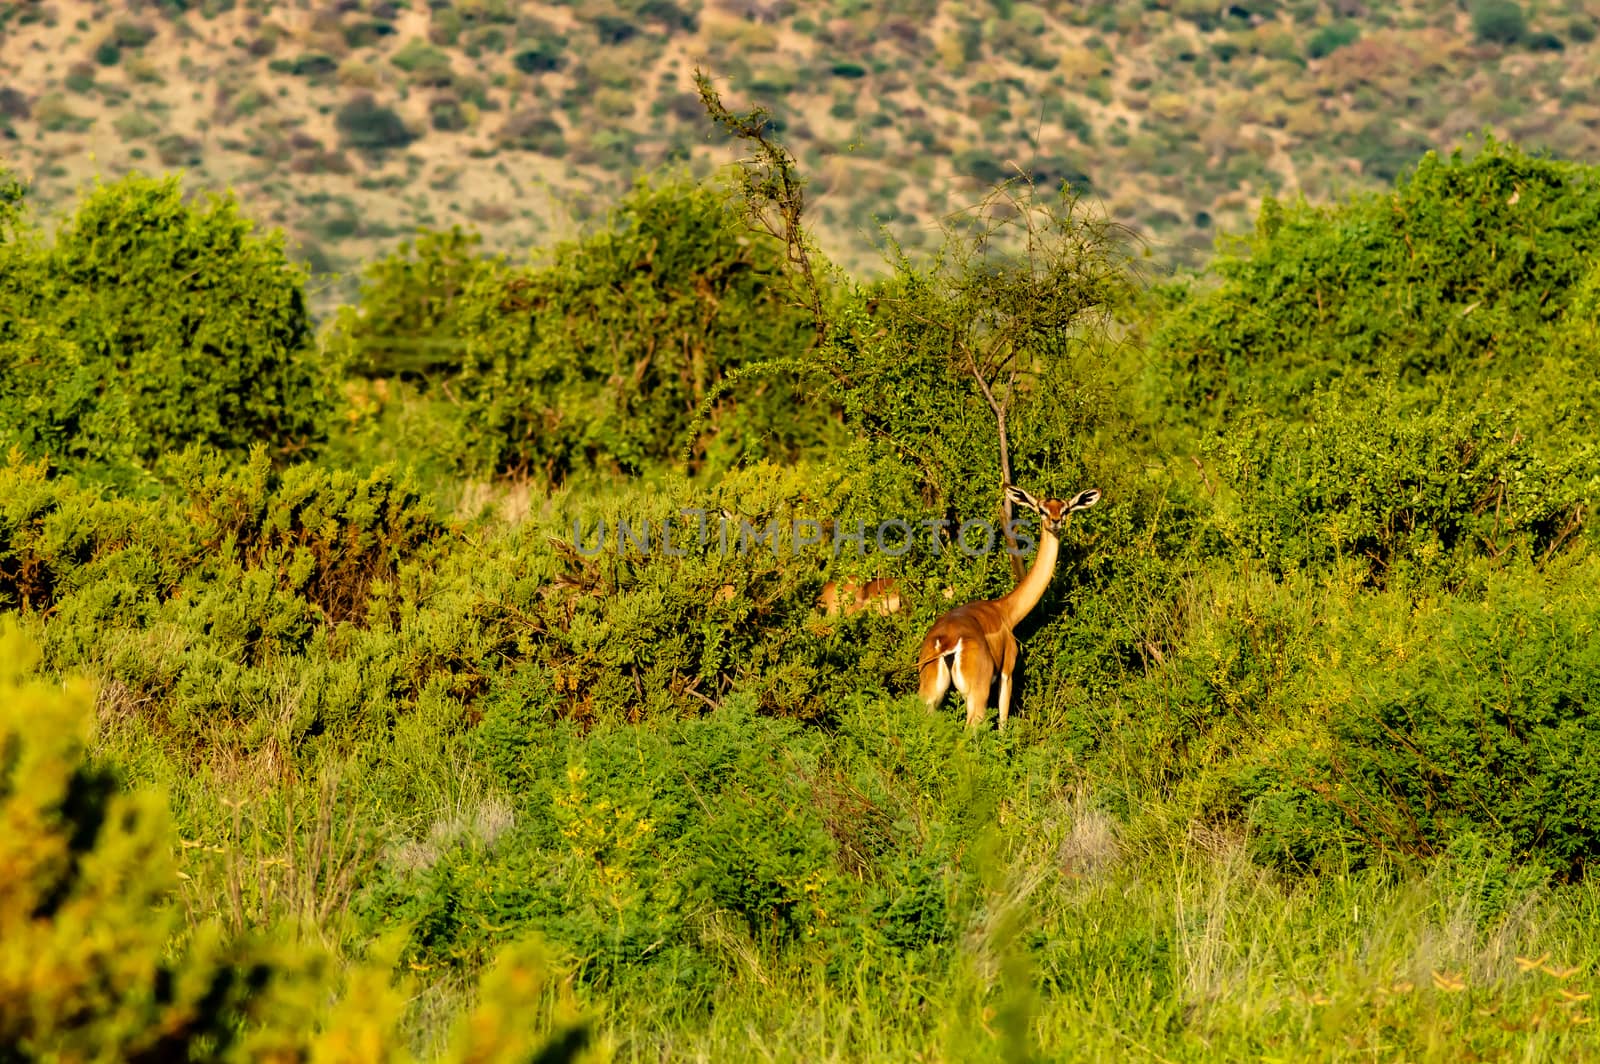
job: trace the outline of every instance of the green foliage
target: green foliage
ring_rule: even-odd
[[[1454,601],[1423,608],[1397,647],[1373,647],[1318,684],[1340,695],[1331,701],[1326,741],[1300,746],[1275,766],[1262,766],[1251,787],[1259,793],[1256,817],[1263,848],[1304,864],[1322,861],[1342,847],[1361,855],[1409,858],[1439,854],[1481,838],[1506,851],[1514,862],[1574,876],[1600,853],[1600,836],[1594,832],[1595,762],[1599,755],[1600,643],[1592,585],[1553,604],[1531,587],[1501,584],[1483,602]],[[1379,655],[1398,659],[1372,667]]]
[[[549,36],[525,43],[512,56],[514,66],[524,74],[537,74],[559,70],[564,65],[566,44],[563,37]]]
[[[1355,42],[1360,36],[1359,26],[1354,21],[1331,24],[1322,28],[1312,35],[1307,44],[1307,56],[1312,59],[1322,59],[1338,49]]]
[[[405,124],[402,118],[392,108],[379,104],[370,95],[362,94],[353,98],[340,108],[334,121],[344,143],[353,148],[377,152],[405,147],[414,139],[414,135]]]
[[[1209,448],[1239,499],[1238,518],[1224,519],[1223,534],[1247,554],[1262,558],[1276,571],[1325,569],[1347,558],[1363,564],[1374,584],[1438,579],[1459,586],[1470,559],[1544,558],[1573,541],[1587,502],[1600,492],[1600,461],[1592,445],[1574,445],[1553,462],[1543,457],[1506,411],[1457,411],[1448,400],[1424,410],[1408,409],[1393,387],[1353,399],[1333,390],[1312,398],[1304,422],[1291,422],[1257,411],[1239,416]]]
[[[467,128],[469,122],[461,103],[452,96],[439,96],[429,101],[429,120],[433,129],[448,132],[458,132]]]
[[[87,758],[86,746],[96,693],[82,678],[63,686],[31,678],[38,655],[9,618],[0,619],[0,821],[7,825],[0,852],[0,1035],[15,1060],[84,1059],[330,1059],[360,1050],[361,1059],[405,1060],[400,1021],[408,991],[407,980],[392,981],[381,943],[370,959],[340,973],[333,957],[286,934],[278,944],[254,935],[230,938],[215,922],[185,928],[183,910],[171,901],[178,882],[166,805],[156,792],[123,792],[114,774]],[[448,1060],[527,1059],[542,1041],[518,1013],[543,991],[548,963],[534,944],[509,948],[482,980],[482,1001],[461,1021]],[[553,1039],[540,1059],[571,1060],[586,1038]]]
[[[239,453],[260,440],[276,455],[308,452],[324,435],[325,380],[311,359],[311,335],[301,275],[284,256],[281,233],[258,237],[230,199],[214,199],[204,207],[183,203],[177,179],[156,180],[135,176],[95,189],[51,245],[17,230],[0,250],[5,262],[0,299],[7,313],[0,317],[0,403],[9,403],[10,440],[84,468],[121,462],[147,464],[164,451],[195,443]]]
[[[139,449],[127,396],[102,394],[101,365],[84,358],[81,349],[55,332],[29,331],[0,345],[0,366],[4,366],[0,390],[0,408],[10,420],[10,427],[0,438],[30,453],[50,455],[59,463],[94,475],[120,477]]]
[[[915,472],[925,497],[938,500],[946,515],[994,518],[1004,479],[1059,493],[1076,490],[1089,462],[1085,446],[1106,414],[1108,321],[1131,296],[1131,276],[1118,232],[1064,188],[1052,196],[1025,187],[991,199],[965,219],[969,231],[954,230],[933,264],[923,269],[901,254],[892,277],[858,291],[840,311],[827,353],[841,386],[832,389],[863,446],[892,455]],[[1000,410],[1006,415],[1006,441],[996,420]]]
[[[143,48],[151,42],[157,34],[157,28],[148,23],[129,19],[116,21],[109,38],[122,48],[135,49]]]
[[[19,224],[22,218],[27,191],[27,186],[8,169],[0,168],[0,243],[12,243],[16,238]],[[8,276],[12,267],[8,262]]]
[[[748,922],[752,935],[790,935],[816,918],[813,894],[833,844],[805,797],[793,726],[761,720],[734,704],[699,722],[669,723],[655,729],[606,729],[583,739],[565,727],[548,734],[548,741],[526,746],[512,764],[525,809],[514,832],[497,839],[488,853],[463,844],[421,871],[399,872],[363,902],[370,917],[388,921],[394,907],[418,927],[412,946],[422,960],[461,962],[492,946],[508,928],[533,927],[586,962],[579,972],[589,982],[644,978],[666,992],[674,981],[705,981],[713,972],[696,956],[692,931],[696,910],[725,909]],[[775,801],[789,813],[752,832],[749,812],[757,806],[770,811]],[[487,864],[489,890],[466,889]],[[780,761],[770,756],[759,736],[786,749]]]
[[[319,52],[307,52],[297,56],[292,60],[275,60],[268,66],[275,71],[299,77],[314,78],[326,77],[335,73],[338,67],[338,61],[332,56]]]
[[[441,232],[422,231],[414,242],[406,241],[396,253],[369,265],[362,282],[358,305],[341,307],[332,347],[342,348],[348,369],[363,376],[452,376],[460,370],[465,342],[459,320],[464,294],[478,279],[501,276],[505,269],[502,261],[480,252],[481,235],[456,228]]]
[[[320,731],[331,722],[359,718],[381,725],[408,681],[399,660],[375,658],[373,644],[355,647],[349,661],[327,661],[326,627],[342,623],[385,624],[368,606],[405,563],[425,554],[441,527],[406,481],[385,469],[364,477],[300,466],[275,474],[259,448],[242,468],[225,470],[219,457],[192,452],[173,464],[181,510],[155,500],[139,503],[101,496],[64,478],[48,479],[42,465],[13,462],[0,470],[6,503],[0,514],[0,607],[57,615],[62,623],[48,628],[44,648],[54,666],[99,665],[131,700],[158,699],[164,727],[179,735],[210,733],[234,723],[247,743]],[[279,671],[278,663],[316,647],[323,655],[300,670]],[[312,673],[334,687],[302,696],[288,693]],[[293,712],[277,718],[258,699],[293,697]]]
[[[85,745],[93,710],[93,688],[80,678],[64,689],[30,677],[37,655],[8,618],[0,621],[0,820],[7,825],[0,851],[6,874],[0,882],[0,946],[6,958],[0,973],[0,1037],[20,1059],[42,1059],[53,1053],[120,1057],[184,1054],[190,1047],[209,1045],[220,1055],[230,1050],[251,993],[259,993],[271,967],[233,966],[219,952],[215,935],[204,935],[178,964],[163,956],[167,938],[178,930],[177,912],[162,904],[175,879],[160,796],[119,794],[114,775],[87,762]]]
[[[1517,0],[1476,0],[1471,9],[1473,30],[1478,40],[1499,44],[1515,44],[1522,40],[1527,33],[1527,20],[1521,5]]]
[[[413,39],[391,56],[390,62],[420,84],[440,84],[448,82],[451,64],[447,54],[421,40]]]
[[[1253,242],[1241,253],[1218,259],[1222,285],[1177,309],[1153,340],[1172,401],[1194,411],[1256,393],[1275,403],[1318,382],[1394,372],[1407,384],[1432,374],[1481,379],[1488,373],[1512,375],[1527,369],[1546,344],[1546,329],[1562,317],[1574,286],[1591,267],[1600,226],[1600,184],[1591,168],[1529,156],[1489,140],[1474,158],[1429,156],[1391,195],[1362,197],[1339,209],[1264,202]]]
[[[363,617],[372,582],[393,575],[398,565],[444,532],[442,524],[408,478],[387,467],[362,477],[344,470],[330,472],[301,464],[274,472],[263,449],[257,447],[244,465],[226,469],[217,456],[190,450],[173,463],[174,480],[188,498],[188,518],[204,549],[231,557],[240,567],[277,573],[281,586],[305,598],[332,622]]]
[[[671,179],[655,185],[642,182],[593,235],[555,249],[547,266],[480,274],[462,302],[457,325],[467,344],[457,390],[467,465],[476,470],[539,475],[556,483],[575,470],[595,466],[637,471],[675,455],[695,410],[731,375],[754,362],[803,354],[809,335],[808,323],[784,303],[780,262],[771,246],[751,239],[721,194]],[[794,387],[768,378],[720,401],[715,419],[722,462],[746,452],[791,453],[820,433],[821,413],[798,403]]]

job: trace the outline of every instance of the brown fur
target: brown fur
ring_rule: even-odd
[[[877,578],[861,584],[853,580],[840,582],[830,581],[824,585],[818,600],[818,605],[827,616],[856,613],[873,606],[878,613],[885,615],[899,612],[903,605],[897,582],[891,578]]]

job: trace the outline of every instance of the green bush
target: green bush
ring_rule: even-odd
[[[496,135],[496,139],[505,147],[559,157],[567,151],[564,128],[559,121],[541,110],[525,109],[514,112],[507,116]]]
[[[429,101],[429,122],[433,129],[442,132],[459,132],[467,128],[469,123],[467,115],[460,101],[454,97],[446,95],[437,97]]]
[[[119,20],[112,29],[111,39],[121,48],[138,49],[149,44],[157,34],[157,28],[148,23],[132,20]]]
[[[480,274],[463,301],[459,321],[467,352],[457,387],[468,468],[494,472],[535,473],[555,482],[577,469],[596,466],[635,471],[678,457],[692,418],[746,364],[803,353],[811,334],[804,319],[789,306],[777,250],[752,238],[731,206],[713,190],[670,181],[639,185],[594,235],[555,249],[549,266]],[[713,415],[718,442],[732,454],[756,447],[789,453],[820,430],[821,414],[799,405],[794,387],[780,378],[750,381],[718,400]]]
[[[504,261],[481,252],[482,236],[456,228],[443,232],[423,231],[414,242],[406,241],[396,253],[367,266],[356,305],[341,307],[330,346],[343,351],[345,362],[352,372],[365,376],[453,377],[463,364],[465,340],[460,319],[465,293],[480,279],[505,275]]]
[[[338,110],[335,121],[343,142],[347,147],[376,152],[406,147],[416,137],[393,109],[380,104],[368,94],[361,94],[351,99]]]
[[[397,566],[442,534],[442,527],[407,479],[383,468],[364,477],[301,465],[274,472],[263,448],[257,448],[243,464],[234,466],[217,453],[192,450],[171,460],[165,470],[184,500],[183,521],[174,521],[160,501],[137,504],[105,497],[68,479],[47,477],[44,464],[20,461],[16,454],[0,471],[6,502],[0,513],[0,607],[41,610],[60,605],[62,597],[91,589],[97,581],[137,572],[139,584],[119,586],[117,596],[126,604],[143,597],[146,613],[187,583],[191,590],[236,576],[242,571],[262,571],[284,592],[298,596],[331,621],[362,620],[372,582],[393,577]]]
[[[69,67],[65,76],[62,80],[63,85],[70,91],[81,94],[87,94],[95,87],[97,73],[93,64],[89,63],[74,63]],[[117,57],[112,57],[114,62]]]
[[[1307,56],[1312,59],[1322,59],[1338,49],[1355,42],[1360,36],[1359,26],[1352,22],[1343,22],[1324,26],[1311,36],[1307,43]]]
[[[177,179],[154,180],[136,175],[93,190],[51,246],[31,237],[10,240],[0,251],[8,263],[6,281],[0,281],[0,342],[7,352],[0,392],[18,415],[10,439],[64,461],[107,462],[115,455],[146,466],[166,450],[195,443],[240,453],[259,440],[277,456],[312,450],[325,433],[326,380],[312,361],[310,324],[300,274],[284,256],[281,234],[257,235],[232,200],[216,198],[204,205],[184,203]]]
[[[420,83],[427,84],[439,84],[441,79],[449,79],[451,63],[447,54],[423,41],[414,38],[393,54],[389,62]]]
[[[736,698],[698,720],[663,720],[649,727],[604,724],[587,732],[546,722],[531,742],[526,699],[508,692],[492,706],[473,742],[477,756],[501,767],[503,784],[520,798],[514,827],[491,840],[464,836],[417,867],[392,869],[357,905],[374,927],[401,914],[414,929],[410,947],[417,964],[467,965],[506,936],[533,931],[582,960],[577,976],[593,990],[647,995],[674,1009],[701,1009],[722,978],[717,939],[745,940],[769,955],[803,944],[823,944],[841,969],[880,950],[906,954],[947,950],[961,916],[952,909],[959,850],[988,828],[980,811],[998,783],[994,769],[960,750],[960,723],[895,703],[865,699],[845,710],[837,745],[815,731],[756,716],[747,700]],[[932,797],[941,805],[940,822],[920,830],[907,820],[908,804]],[[957,810],[946,821],[943,802]]]
[[[785,542],[741,548],[739,524],[731,524],[725,549],[715,512],[728,505],[758,529],[789,520],[786,503],[812,474],[757,467],[710,499],[679,480],[665,497],[659,489],[569,509],[482,553],[440,525],[403,479],[384,469],[365,477],[296,466],[275,474],[259,453],[242,469],[223,471],[217,458],[195,452],[165,470],[173,482],[164,497],[136,502],[103,495],[20,460],[0,469],[0,608],[50,615],[44,645],[52,668],[97,668],[131,705],[154,707],[145,723],[161,735],[205,735],[242,746],[322,740],[337,750],[419,713],[450,732],[464,725],[467,704],[507,671],[536,666],[551,677],[554,716],[577,720],[667,718],[698,712],[711,699],[742,691],[766,713],[813,720],[864,674],[884,683],[898,672],[907,634],[902,622],[865,614],[842,626],[816,625],[813,610],[828,553],[784,563]],[[873,514],[870,487],[860,483],[816,504],[848,518]],[[653,552],[645,556],[617,544],[619,520],[651,520]],[[700,544],[685,505],[711,512],[707,541]],[[675,552],[661,550],[660,526],[676,512]],[[596,519],[607,525],[605,550],[594,550]],[[639,654],[639,632],[654,640],[650,655]],[[911,560],[901,570],[908,576],[931,562]]]
[[[49,456],[59,464],[101,478],[125,480],[141,449],[129,394],[105,388],[103,363],[85,356],[82,348],[52,324],[21,322],[0,343],[0,447],[20,447],[24,453]]]
[[[318,52],[309,52],[296,56],[293,60],[273,61],[271,69],[298,77],[315,78],[326,77],[335,73],[338,67],[338,61],[332,56]]]
[[[563,40],[540,40],[524,46],[513,54],[513,63],[518,70],[526,74],[533,74],[549,72],[560,69],[565,61]]]
[[[225,468],[218,456],[190,450],[172,463],[171,474],[187,497],[187,517],[203,551],[213,558],[233,559],[241,568],[275,574],[280,587],[309,601],[330,622],[365,619],[367,602],[373,582],[393,578],[400,564],[443,535],[444,527],[408,476],[384,467],[364,476],[341,470],[331,472],[302,464],[274,471],[263,448],[256,448],[245,463]]]
[[[1265,559],[1275,572],[1324,570],[1345,559],[1361,564],[1375,584],[1439,579],[1459,585],[1470,559],[1543,558],[1563,546],[1571,546],[1594,491],[1600,487],[1600,456],[1593,446],[1571,445],[1554,461],[1544,458],[1506,412],[1458,411],[1446,400],[1426,410],[1408,409],[1392,388],[1352,401],[1335,390],[1314,397],[1304,423],[1255,413],[1242,415],[1209,448],[1238,498],[1238,519],[1224,519],[1222,533],[1247,554]]]
[[[175,132],[161,137],[156,142],[157,156],[164,165],[171,167],[182,167],[195,166],[202,163],[203,145],[198,140]]]
[[[1216,261],[1222,284],[1184,303],[1164,319],[1152,342],[1163,393],[1177,407],[1200,413],[1227,406],[1248,394],[1273,404],[1340,376],[1352,380],[1393,372],[1409,385],[1454,374],[1458,382],[1524,373],[1546,346],[1546,329],[1563,316],[1570,293],[1600,249],[1600,180],[1591,168],[1530,156],[1488,140],[1474,158],[1428,156],[1392,194],[1364,196],[1334,209],[1264,202],[1253,241]]]
[[[365,961],[345,965],[283,926],[274,942],[259,933],[229,937],[215,921],[186,927],[173,853],[178,844],[160,794],[123,791],[115,775],[88,757],[86,738],[94,715],[95,691],[80,678],[63,685],[31,677],[38,655],[9,618],[0,618],[0,821],[7,825],[0,851],[0,1033],[11,1059],[234,1060],[334,1058],[360,1045],[362,1059],[407,1060],[403,1022],[410,980],[394,977],[382,942]],[[527,941],[507,949],[483,978],[481,1002],[456,1030],[447,1060],[526,1059],[541,1048],[542,1033],[521,1014],[544,987],[550,969],[541,949]],[[538,1059],[570,1060],[587,1038],[558,1035]]]
[[[1304,867],[1384,856],[1406,859],[1444,854],[1476,836],[1506,850],[1514,860],[1572,877],[1600,855],[1596,816],[1600,809],[1600,633],[1592,584],[1553,603],[1532,583],[1501,582],[1483,602],[1448,600],[1422,610],[1398,647],[1389,639],[1346,656],[1348,663],[1317,684],[1327,695],[1326,740],[1300,745],[1245,777],[1262,851]]]
[[[388,921],[394,906],[419,928],[412,945],[422,960],[470,961],[511,929],[532,929],[587,960],[579,975],[598,985],[624,977],[648,980],[657,972],[709,983],[714,973],[696,951],[691,912],[710,906],[738,915],[756,936],[789,937],[816,916],[806,888],[830,862],[831,841],[806,799],[802,775],[767,754],[776,747],[793,757],[816,742],[799,742],[793,725],[759,719],[735,703],[700,721],[665,723],[657,729],[608,728],[583,736],[561,727],[513,761],[524,810],[513,833],[496,840],[488,854],[463,845],[422,874],[396,874],[366,901],[370,915]],[[775,802],[791,815],[770,818],[760,832],[747,830],[751,802],[771,810]],[[465,890],[467,874],[489,886],[487,890]]]
[[[1481,41],[1506,45],[1519,43],[1527,33],[1527,20],[1521,5],[1517,0],[1477,0],[1472,7],[1472,24],[1475,35]]]
[[[958,153],[953,160],[954,167],[962,174],[975,179],[983,185],[989,185],[1002,182],[1014,175],[1004,161],[988,150],[980,148],[973,148]]]

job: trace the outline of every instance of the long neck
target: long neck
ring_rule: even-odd
[[[1047,530],[1043,530],[1039,549],[1034,563],[1017,587],[997,601],[1006,614],[1008,624],[1014,626],[1027,616],[1041,599],[1053,575],[1059,552],[1059,541],[1056,535]]]

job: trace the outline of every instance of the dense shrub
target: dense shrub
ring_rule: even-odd
[[[584,735],[568,726],[545,727],[539,742],[529,742],[523,701],[496,698],[473,745],[479,756],[498,766],[519,804],[515,828],[488,843],[464,837],[419,867],[390,869],[357,906],[375,926],[402,913],[414,930],[410,948],[419,964],[466,964],[518,928],[530,928],[582,959],[577,975],[591,988],[647,995],[673,1008],[702,1009],[714,998],[725,968],[718,941],[744,940],[767,954],[804,944],[822,944],[840,971],[880,953],[944,956],[973,898],[962,894],[962,849],[990,830],[983,814],[1005,772],[993,760],[961,749],[959,722],[898,703],[860,699],[842,708],[838,740],[753,714],[748,700],[736,698],[700,719],[600,727]],[[908,815],[924,801],[934,802],[933,822],[914,822]]]
[[[292,60],[274,60],[270,66],[272,70],[300,77],[315,78],[327,77],[338,70],[338,61],[333,56],[319,52],[308,52],[297,56]]]
[[[244,464],[229,469],[220,455],[191,450],[165,467],[184,506],[181,521],[158,499],[140,504],[107,496],[63,478],[47,478],[44,464],[12,460],[0,469],[5,501],[0,511],[0,606],[38,610],[63,606],[63,599],[79,591],[118,605],[118,613],[99,618],[110,623],[148,615],[185,587],[194,592],[249,572],[259,573],[284,594],[297,596],[329,621],[361,620],[373,581],[393,577],[398,565],[443,533],[441,524],[408,481],[388,468],[364,476],[301,465],[277,472],[259,447]]]
[[[705,960],[694,957],[693,912],[709,904],[739,915],[757,936],[792,934],[813,916],[805,885],[829,864],[831,841],[805,800],[792,767],[775,761],[767,751],[795,740],[794,726],[758,719],[736,703],[699,722],[667,723],[649,730],[630,727],[603,729],[584,739],[568,728],[557,729],[511,762],[524,812],[514,833],[497,839],[490,854],[462,846],[421,874],[397,874],[366,902],[371,916],[389,921],[395,908],[419,926],[413,945],[423,960],[470,961],[504,934],[485,934],[483,928],[534,928],[587,961],[579,973],[595,983],[626,976],[649,979],[650,970],[663,968],[680,980],[710,981]],[[746,804],[754,799],[769,810],[780,799],[792,816],[771,818],[759,833],[728,824],[728,817],[747,825]],[[491,868],[486,889],[469,889],[465,876],[481,877],[483,864]]]
[[[1327,694],[1326,740],[1304,744],[1246,776],[1263,851],[1302,866],[1387,855],[1406,859],[1442,854],[1475,835],[1508,849],[1513,858],[1570,877],[1600,855],[1596,818],[1600,805],[1600,631],[1592,584],[1553,603],[1533,586],[1499,583],[1485,601],[1445,601],[1420,611],[1409,625],[1373,626],[1374,643],[1351,654],[1316,685]]]
[[[1307,44],[1307,56],[1312,59],[1322,59],[1338,49],[1356,41],[1360,35],[1359,26],[1351,21],[1325,26],[1312,35]]]
[[[391,63],[406,73],[411,81],[424,86],[436,86],[449,85],[451,78],[451,64],[447,54],[423,41],[414,39],[391,55]]]
[[[467,114],[460,101],[450,95],[441,95],[429,100],[429,120],[433,129],[443,132],[458,132],[466,128],[469,123]]]
[[[15,330],[15,334],[0,340],[0,425],[0,447],[19,446],[26,453],[51,456],[60,465],[103,478],[125,479],[141,448],[128,394],[107,388],[101,361],[86,357],[82,348],[52,324],[23,322]]]
[[[776,248],[751,238],[734,209],[714,190],[672,181],[640,184],[593,235],[554,250],[548,266],[479,275],[462,304],[460,324],[467,351],[457,388],[470,467],[498,472],[535,473],[557,482],[573,470],[599,465],[635,472],[680,454],[691,419],[744,364],[802,354],[812,334],[804,319],[789,306]],[[732,456],[754,447],[786,453],[819,433],[821,414],[800,402],[792,385],[775,378],[748,382],[718,401],[714,416],[719,444]]]
[[[312,340],[301,275],[285,257],[281,234],[256,235],[230,199],[215,199],[203,206],[183,203],[177,179],[155,180],[134,176],[91,192],[51,246],[23,233],[0,248],[6,267],[0,285],[0,343],[7,350],[0,396],[12,395],[13,439],[55,455],[57,461],[109,461],[119,454],[146,465],[167,449],[197,443],[238,453],[258,441],[276,455],[309,452],[323,437],[326,384],[309,351]]]
[[[1392,194],[1365,196],[1346,206],[1327,208],[1264,202],[1252,244],[1216,262],[1222,285],[1192,299],[1167,318],[1153,342],[1171,400],[1192,409],[1228,403],[1249,392],[1280,400],[1320,381],[1392,370],[1412,384],[1433,373],[1471,377],[1522,372],[1545,345],[1545,328],[1563,317],[1571,290],[1588,270],[1600,241],[1600,181],[1589,167],[1528,156],[1490,141],[1474,158],[1429,156]]]
[[[0,621],[0,817],[7,826],[0,846],[0,1034],[10,1059],[232,1060],[307,1059],[342,1054],[361,1044],[363,1059],[406,1060],[402,1025],[409,979],[393,979],[381,946],[367,962],[345,966],[283,927],[276,942],[251,934],[231,938],[214,922],[186,928],[183,908],[172,900],[180,881],[173,856],[177,844],[160,794],[123,791],[113,773],[87,757],[86,738],[94,713],[94,689],[80,678],[64,686],[31,677],[38,656],[6,617]],[[449,1060],[527,1059],[545,1039],[521,1014],[546,981],[548,967],[538,948],[526,943],[509,949],[482,981],[483,1000],[453,1040]],[[571,1060],[574,1040],[558,1038],[539,1059]]]
[[[344,144],[350,147],[370,151],[380,151],[405,147],[416,137],[393,109],[380,104],[369,94],[362,94],[353,98],[339,109],[335,122]]]
[[[463,296],[478,278],[504,274],[503,261],[480,252],[482,236],[456,228],[443,232],[422,231],[414,242],[406,241],[396,253],[367,266],[356,305],[340,308],[332,346],[343,351],[349,370],[364,376],[450,376],[459,371],[464,355],[460,320]]]
[[[561,123],[541,109],[522,109],[508,115],[495,136],[506,147],[555,156],[563,155],[566,150],[565,132]]]
[[[558,38],[537,40],[526,44],[515,52],[512,58],[514,66],[523,73],[528,74],[546,73],[560,69],[565,62],[565,45],[563,40]]]
[[[1477,0],[1472,7],[1472,24],[1475,35],[1479,40],[1499,44],[1515,44],[1522,40],[1527,32],[1527,20],[1521,5],[1517,0]]]
[[[865,614],[838,625],[818,625],[812,611],[830,553],[792,550],[786,530],[764,547],[753,536],[789,520],[791,499],[808,474],[760,467],[709,499],[680,481],[670,489],[576,506],[483,554],[442,529],[404,480],[383,469],[364,477],[296,466],[275,474],[259,452],[243,469],[223,471],[215,458],[196,453],[173,465],[168,497],[137,502],[92,492],[29,463],[0,468],[0,607],[50,615],[44,646],[53,668],[92,666],[116,686],[125,704],[159,706],[152,725],[176,736],[203,734],[251,749],[268,742],[309,742],[318,735],[340,750],[420,710],[451,731],[465,725],[468,701],[485,692],[502,672],[526,665],[546,669],[555,691],[552,715],[577,720],[666,718],[699,711],[713,700],[744,691],[764,712],[814,720],[864,675],[900,688],[910,680],[899,665],[911,634],[902,621]],[[817,512],[872,516],[874,497],[860,483],[816,500]],[[940,564],[924,550],[898,565],[919,586],[936,578],[911,575]],[[618,533],[623,518],[651,545],[647,554]],[[704,543],[683,506],[711,514]],[[674,548],[663,550],[661,525],[675,513]],[[722,505],[739,515],[722,535],[717,512]],[[604,515],[606,544],[597,550],[596,520]],[[640,633],[650,633],[651,653],[640,654]],[[907,595],[926,611],[933,601]]]
[[[1556,461],[1547,460],[1505,412],[1457,411],[1449,400],[1427,409],[1407,408],[1392,388],[1354,400],[1334,390],[1315,397],[1303,424],[1256,413],[1241,415],[1209,449],[1218,457],[1222,475],[1238,494],[1239,515],[1223,521],[1223,534],[1249,555],[1264,558],[1276,572],[1325,569],[1346,558],[1363,565],[1374,583],[1435,578],[1458,583],[1468,559],[1542,558],[1572,542],[1600,477],[1600,457],[1592,446],[1565,446]]]
[[[177,485],[187,496],[187,517],[201,549],[209,558],[226,557],[245,569],[274,573],[281,587],[306,599],[332,622],[362,619],[372,582],[393,577],[399,565],[444,533],[444,526],[408,477],[391,468],[381,468],[363,476],[344,470],[330,472],[305,464],[274,471],[259,447],[244,464],[226,469],[216,456],[190,451],[172,465]]]

